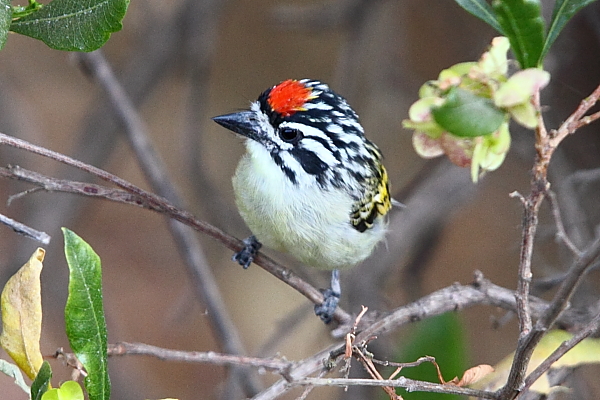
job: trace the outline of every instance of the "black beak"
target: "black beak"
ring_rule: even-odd
[[[242,111],[211,118],[218,124],[236,133],[252,139],[257,140],[260,133],[260,128],[258,122],[257,122],[255,113],[251,111]]]

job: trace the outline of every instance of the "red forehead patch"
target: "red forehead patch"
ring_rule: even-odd
[[[272,88],[269,94],[268,103],[274,111],[286,117],[291,115],[298,111],[302,111],[305,103],[312,98],[312,89],[306,86],[302,83],[296,80],[287,80]]]

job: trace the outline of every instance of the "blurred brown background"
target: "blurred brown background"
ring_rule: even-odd
[[[388,1],[341,0],[322,3],[306,0],[272,1],[150,0],[131,3],[122,31],[113,35],[103,51],[138,108],[174,182],[184,194],[188,210],[240,238],[249,235],[234,206],[230,179],[243,149],[241,141],[212,122],[209,117],[244,108],[263,90],[287,78],[320,78],[345,97],[360,115],[368,136],[382,148],[396,198],[409,206],[393,215],[390,240],[367,263],[343,274],[343,307],[355,313],[362,304],[384,312],[454,282],[469,283],[476,268],[495,283],[513,289],[516,285],[521,215],[520,203],[507,195],[515,189],[526,194],[533,157],[531,133],[513,130],[513,146],[506,163],[475,186],[469,182],[469,172],[442,162],[421,160],[412,151],[411,134],[400,127],[420,85],[454,63],[477,59],[496,33],[448,0]],[[91,244],[103,260],[104,294],[110,341],[138,341],[169,348],[200,351],[219,350],[204,305],[198,300],[163,217],[148,211],[102,201],[60,194],[34,193],[5,206],[6,197],[27,188],[23,185],[0,179],[0,212],[53,236],[43,271],[44,323],[42,350],[46,355],[67,344],[62,311],[66,297],[67,273],[59,227],[68,226]],[[101,89],[84,74],[72,54],[51,50],[34,40],[12,34],[0,55],[0,131],[71,156],[107,170],[148,189],[119,122]],[[280,355],[294,361],[308,356],[332,342],[327,329],[313,316],[308,301],[254,265],[245,272],[229,260],[232,253],[211,239],[197,235],[248,354],[262,356]],[[110,360],[113,399],[194,399],[243,398],[227,381],[225,369],[209,365],[169,363],[141,357],[126,357]],[[600,38],[598,7],[588,7],[568,26],[545,65],[553,74],[551,85],[544,94],[549,126],[555,128],[600,81],[598,42]],[[570,137],[553,161],[551,178],[562,205],[567,228],[581,247],[591,239],[600,214],[597,180],[573,178],[573,172],[599,167],[598,124]],[[495,363],[514,349],[517,333],[514,319],[496,329],[493,322],[506,314],[485,306],[461,312],[468,335],[473,363]],[[535,255],[535,277],[547,277],[562,272],[570,259],[564,248],[554,242],[554,225],[545,207]],[[0,226],[0,283],[4,283],[39,245]],[[0,148],[1,165],[13,164],[61,178],[92,179],[53,162],[12,149]],[[280,255],[273,255],[318,287],[326,287],[328,276],[305,268]],[[371,396],[358,390],[316,389],[308,398],[363,398]],[[25,399],[8,378],[0,375],[1,399]],[[577,299],[584,306],[599,293],[594,275]],[[574,378],[572,384],[593,399],[596,392],[583,379]],[[69,369],[52,360],[55,377],[68,379]],[[382,340],[382,349],[402,339],[403,331]],[[267,374],[265,383],[276,378]]]

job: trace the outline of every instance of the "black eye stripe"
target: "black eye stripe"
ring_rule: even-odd
[[[324,172],[329,168],[327,164],[321,160],[319,156],[312,151],[307,150],[298,148],[293,148],[295,149],[290,150],[290,154],[295,158],[302,167],[305,172],[311,175],[323,176]]]
[[[321,137],[315,136],[307,136],[303,139],[307,140],[309,139],[317,142],[321,145],[328,151],[333,154],[336,159],[338,160],[340,159],[339,155],[339,151],[337,149],[333,149],[330,144],[327,140]]]

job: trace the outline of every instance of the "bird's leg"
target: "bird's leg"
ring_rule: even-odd
[[[319,305],[315,305],[314,309],[316,315],[320,317],[322,321],[326,324],[330,323],[333,319],[333,315],[338,304],[341,296],[341,287],[339,274],[339,270],[336,269],[332,271],[330,288],[323,291],[324,301]]]
[[[262,245],[257,239],[254,235],[253,235],[243,240],[244,248],[238,252],[233,254],[232,260],[238,262],[245,270],[250,266]]]

